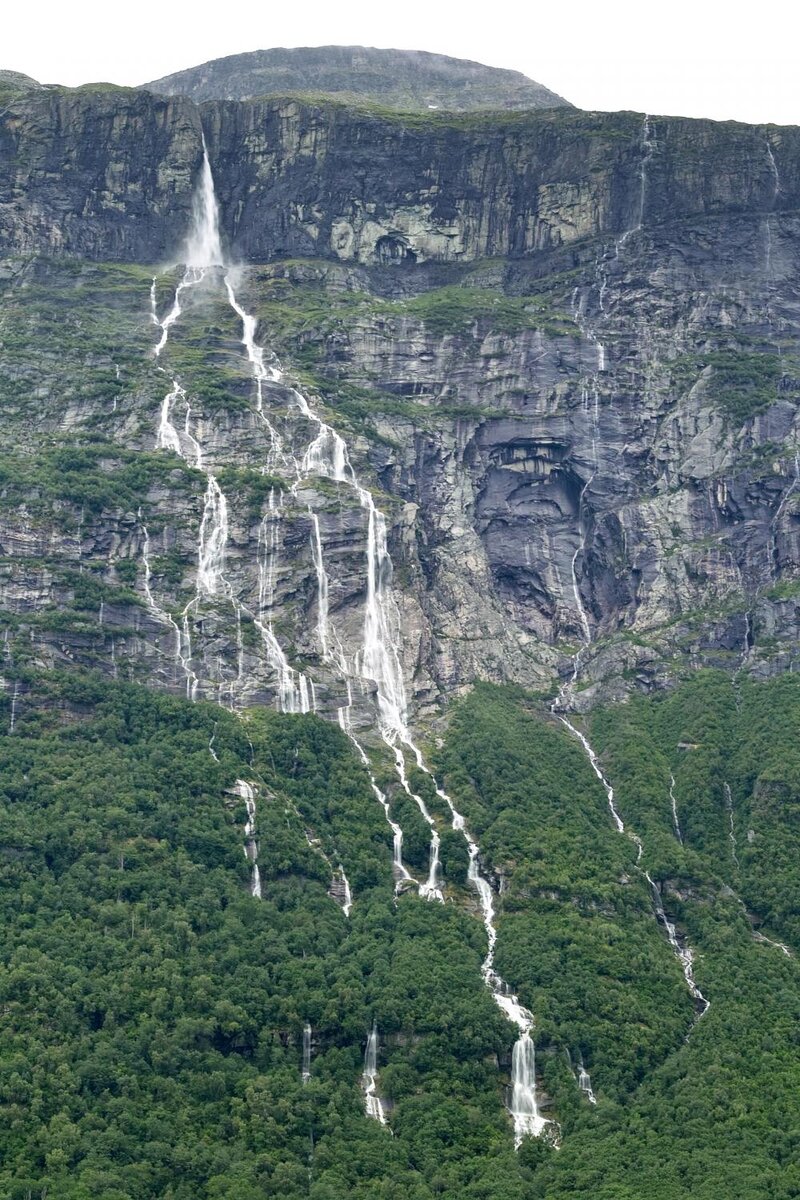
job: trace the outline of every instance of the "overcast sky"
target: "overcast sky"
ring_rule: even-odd
[[[134,0],[121,6],[97,0],[39,0],[7,5],[0,29],[0,67],[21,71],[43,81],[72,85],[100,80],[133,85],[225,55],[274,46],[353,44],[428,50],[519,70],[584,108],[800,124],[800,71],[797,64],[800,35],[800,0],[745,5],[737,0],[578,0],[537,5],[534,0],[485,0],[482,4],[425,0],[325,2],[313,0],[277,5],[260,0],[234,0],[228,5],[206,0]]]

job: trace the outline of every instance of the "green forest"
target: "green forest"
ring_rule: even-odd
[[[658,883],[666,911],[695,951],[695,978],[712,1005],[699,1022],[677,960],[657,920],[632,841],[616,833],[602,789],[576,739],[549,715],[544,701],[517,688],[481,685],[454,706],[434,765],[477,838],[498,905],[498,969],[534,1013],[540,1092],[562,1133],[560,1150],[530,1139],[515,1154],[505,1102],[514,1032],[481,982],[485,935],[465,874],[466,856],[427,780],[419,779],[442,830],[446,904],[394,895],[389,826],[349,740],[330,722],[257,710],[242,719],[210,703],[194,703],[91,675],[21,672],[11,732],[11,687],[5,687],[0,792],[2,898],[0,1194],[16,1199],[55,1197],[71,1200],[254,1200],[258,1197],[526,1200],[532,1198],[783,1200],[800,1194],[800,1001],[796,961],[800,684],[791,674],[761,684],[700,671],[673,692],[597,711],[586,728],[615,787],[620,812],[646,845],[641,867]],[[374,1020],[380,1033],[378,1088],[389,1113],[387,1129],[366,1117],[360,1081],[366,1037]],[[238,778],[255,786],[262,899],[250,895],[243,801],[232,790]],[[394,818],[408,824],[408,862],[423,866],[426,839],[394,795]],[[355,897],[349,918],[329,892],[332,862],[344,865]],[[598,1104],[591,1107],[574,1080],[579,1059],[589,1069]],[[311,1078],[302,1084],[302,1029],[312,1027]],[[674,834],[669,791],[672,774],[682,842]]]

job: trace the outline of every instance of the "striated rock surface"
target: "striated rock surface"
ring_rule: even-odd
[[[0,375],[5,456],[0,500],[0,596],[8,654],[47,665],[70,660],[184,689],[191,683],[175,635],[186,620],[197,693],[238,705],[273,701],[277,683],[254,622],[268,572],[270,622],[293,667],[313,679],[321,711],[343,705],[342,680],[322,653],[314,511],[329,577],[328,612],[348,657],[359,651],[364,619],[366,514],[353,493],[324,479],[295,488],[272,460],[238,324],[216,279],[194,295],[158,363],[150,308],[151,264],[175,259],[186,234],[205,133],[228,243],[243,263],[240,292],[259,319],[258,338],[349,443],[355,466],[387,516],[407,686],[423,709],[482,676],[551,689],[580,652],[578,704],[667,684],[691,662],[767,674],[794,664],[800,604],[799,130],[573,112],[405,121],[335,104],[270,101],[195,104],[142,91],[10,90],[0,122]],[[185,450],[197,441],[230,506],[224,592],[194,605],[206,476],[156,443],[164,399],[174,376],[186,392],[171,414]],[[268,414],[290,448],[301,453],[310,434],[285,386],[269,391]],[[158,275],[156,311],[168,311],[177,275]]]
[[[96,85],[82,89],[9,90],[0,123],[0,251],[66,253],[103,261],[158,262],[176,252],[185,231],[205,133],[222,210],[222,227],[232,253],[247,261],[310,255],[375,266],[473,262],[488,257],[527,258],[601,236],[620,237],[640,223],[651,229],[690,217],[792,211],[800,202],[800,133],[796,130],[665,118],[657,123],[657,153],[636,114],[590,114],[561,109],[543,113],[390,115],[328,101],[279,100],[210,103],[199,109],[189,99]]]

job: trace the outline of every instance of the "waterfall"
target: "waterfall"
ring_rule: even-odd
[[[214,761],[218,763],[219,759],[214,748],[214,742],[216,737],[217,725],[215,723],[208,745],[209,752]]]
[[[584,643],[588,645],[591,641],[591,629],[585,607],[583,603],[577,576],[577,561],[584,556],[587,536],[585,524],[582,517],[584,496],[594,478],[594,471],[580,491],[578,505],[579,541],[571,559],[571,572],[572,586],[575,603],[582,629]]]
[[[171,450],[179,455],[183,454],[178,433],[171,420],[171,409],[174,402],[180,398],[185,400],[185,392],[178,382],[173,379],[173,389],[166,394],[161,406],[159,427],[157,433],[156,447]]]
[[[596,1105],[597,1101],[592,1086],[590,1076],[582,1061],[579,1061],[578,1074],[578,1084],[581,1091],[585,1093],[590,1104]]]
[[[184,262],[188,268],[203,271],[212,266],[223,266],[223,256],[219,228],[219,213],[211,167],[204,136],[202,142],[203,155],[199,187],[195,191],[193,202],[193,221],[184,254]]]
[[[18,713],[18,701],[20,692],[19,685],[19,681],[15,679],[11,700],[10,718],[9,733],[14,733]]]
[[[281,436],[264,411],[264,384],[270,382],[275,383],[280,382],[280,371],[273,367],[268,367],[264,360],[264,349],[258,346],[255,341],[257,319],[246,312],[238,303],[231,278],[232,272],[229,268],[225,273],[224,282],[230,305],[242,323],[242,340],[251,368],[256,388],[256,414],[267,430],[270,438],[270,449],[266,464],[266,470],[271,471],[279,468],[297,473],[297,462],[286,453]]]
[[[781,183],[778,168],[770,142],[767,139],[765,143],[770,172],[773,178],[773,186],[774,188],[772,201],[774,205],[781,190]]]
[[[643,225],[646,199],[647,179],[647,169],[656,149],[656,143],[652,135],[649,116],[645,115],[643,119],[641,143],[645,152],[642,158],[640,166],[640,189],[638,217],[636,230],[641,229]]]
[[[382,808],[393,835],[393,873],[396,893],[402,890],[408,885],[413,885],[415,881],[402,862],[403,833],[401,828],[392,818],[388,799],[377,784],[366,752],[352,731],[350,712],[352,705],[352,695],[350,682],[348,680],[348,705],[338,708],[338,719],[340,727],[353,744],[363,765],[368,772],[373,792]]]
[[[229,303],[242,324],[242,337],[255,384],[257,413],[270,432],[270,464],[294,473],[293,495],[304,479],[316,476],[344,485],[353,492],[366,517],[364,609],[361,648],[351,664],[346,658],[328,609],[329,585],[318,518],[312,511],[312,553],[318,582],[317,636],[324,659],[336,667],[347,689],[347,704],[338,708],[338,722],[357,750],[393,835],[393,868],[396,891],[416,883],[402,862],[403,833],[391,815],[389,800],[377,784],[366,753],[352,729],[353,683],[358,682],[362,691],[374,689],[379,734],[391,752],[400,788],[416,803],[430,830],[429,866],[426,881],[416,884],[421,896],[442,901],[440,838],[434,817],[409,781],[406,755],[426,776],[431,774],[411,735],[401,661],[400,619],[392,587],[393,565],[388,551],[386,518],[356,475],[345,440],[314,412],[301,392],[288,386],[276,360],[265,362],[265,351],[255,343],[257,321],[240,305],[235,292],[235,271],[224,264],[211,168],[206,153],[194,208],[194,225],[186,246],[186,270],[167,316],[158,320],[155,281],[151,290],[152,321],[162,331],[154,356],[159,357],[181,312],[182,293],[202,282],[211,267],[220,267]],[[481,975],[499,1007],[516,1027],[518,1035],[512,1054],[511,1110],[517,1146],[526,1135],[538,1136],[549,1123],[539,1113],[536,1094],[533,1018],[493,969],[497,937],[491,888],[478,869],[480,850],[448,796],[433,781],[437,794],[451,813],[452,825],[466,840],[469,856],[468,880],[477,892],[488,944]],[[278,680],[278,707],[285,712],[307,711],[314,697],[313,680],[291,670],[271,625],[280,503],[276,506],[273,492],[259,534],[259,612],[253,617]],[[222,574],[227,536],[227,503],[214,476],[209,473],[198,560],[198,593],[216,594],[221,586],[237,608]],[[266,388],[279,387],[282,400],[288,397],[315,433],[300,456],[288,451],[264,410]],[[385,1115],[376,1091],[377,1031],[374,1027],[367,1043],[363,1080],[368,1114],[384,1123]],[[605,347],[595,338],[598,370],[605,369]],[[162,411],[170,424],[170,406],[180,399],[179,393]],[[343,870],[347,906],[352,903]],[[188,635],[188,609],[183,613]]]
[[[780,519],[790,499],[800,485],[800,452],[795,451],[793,458],[794,475],[789,484],[784,491],[775,514],[770,523],[771,539],[771,566],[773,580],[777,580],[780,573],[780,557],[778,544],[779,526]]]
[[[606,363],[605,347],[586,320],[586,298],[576,287],[573,292],[572,303],[574,319],[584,337],[595,347],[597,358],[590,384],[584,380],[581,390],[581,413],[591,421],[591,445],[592,449],[591,470],[581,488],[578,499],[577,511],[578,525],[578,542],[571,558],[570,569],[573,596],[584,644],[588,646],[592,640],[592,633],[588,615],[581,595],[578,577],[578,561],[584,558],[589,530],[584,517],[585,498],[600,468],[599,451],[599,373],[605,371]],[[600,305],[602,310],[602,295],[605,289],[605,280],[600,288]]]
[[[210,596],[216,595],[223,580],[223,568],[229,530],[227,501],[213,475],[209,475],[204,502],[204,510],[199,533],[199,543],[197,581],[198,594],[204,593]]]
[[[150,612],[161,623],[169,626],[174,636],[173,660],[180,666],[185,678],[186,696],[191,699],[195,695],[199,681],[191,665],[191,642],[188,624],[185,619],[181,628],[168,612],[159,606],[152,591],[152,576],[149,553],[150,543],[147,527],[142,520],[142,511],[140,506],[137,513],[143,538],[142,553],[142,562],[144,569],[144,589],[146,601]]]
[[[319,516],[309,508],[309,514],[312,524],[312,535],[311,542],[312,556],[317,577],[317,635],[323,662],[329,658],[330,648],[329,649],[330,636],[328,616],[329,606],[329,579],[325,568],[321,538]]]
[[[738,871],[740,865],[737,855],[737,842],[735,832],[733,803],[731,791],[729,784],[726,780],[723,785],[725,798],[725,805],[728,817],[729,831],[729,839],[731,851],[731,858]]]
[[[698,1018],[704,1016],[710,1005],[697,986],[694,979],[693,968],[694,955],[692,949],[687,945],[681,946],[678,940],[674,924],[670,922],[664,910],[660,890],[654,882],[648,872],[644,872],[646,880],[650,886],[657,915],[667,934],[670,945],[682,968],[687,986],[694,1000],[698,1013]]]
[[[680,964],[690,993],[695,1001],[699,1017],[703,1016],[710,1006],[710,1002],[705,999],[694,981],[693,968],[694,954],[690,946],[681,946],[678,940],[675,926],[669,920],[664,910],[660,891],[647,871],[642,871],[650,889],[657,919],[664,929],[671,947]],[[594,772],[605,790],[611,814],[618,832],[627,834],[637,848],[637,867],[641,863],[644,849],[642,840],[634,831],[626,829],[615,803],[614,790],[602,771],[595,752],[586,738],[564,715],[560,715],[560,720],[581,743]]]
[[[518,1149],[525,1136],[539,1136],[547,1123],[538,1113],[536,1101],[535,1078],[535,1053],[533,1043],[527,1030],[514,1045],[512,1056],[512,1093],[510,1111],[514,1122],[515,1138],[515,1145]]]
[[[791,951],[785,944],[772,940],[759,931],[753,930],[752,935],[754,940],[760,943],[768,945],[781,951],[785,957],[792,958],[793,956]]]
[[[637,232],[643,228],[647,189],[647,168],[655,152],[656,144],[652,130],[649,116],[645,115],[643,119],[640,140],[640,144],[643,152],[640,163],[639,174],[640,180],[636,222],[623,233],[616,243],[615,256],[618,257],[621,248],[632,234]]]
[[[232,791],[245,801],[247,817],[244,829],[245,838],[244,849],[244,854],[251,866],[251,895],[261,900],[262,896],[260,872],[257,861],[257,845],[255,837],[256,823],[256,813],[255,790],[253,785],[243,780],[238,779]],[[209,748],[216,759],[214,752],[209,742]]]
[[[671,806],[673,828],[675,836],[679,843],[683,844],[683,838],[680,826],[679,821],[675,791],[676,782],[673,774],[671,772],[670,779],[669,795]]]
[[[619,833],[626,833],[625,825],[616,807],[614,790],[606,778],[601,769],[595,752],[584,735],[563,714],[558,717],[565,726],[581,744],[595,774],[606,792],[608,805],[616,828]],[[637,835],[628,831],[627,834],[637,847],[637,863],[641,858],[643,851],[643,845]]]
[[[348,917],[352,908],[353,901],[351,888],[346,874],[344,868],[340,862],[338,869],[344,893],[344,900],[342,906],[345,917]]]
[[[303,1029],[303,1045],[302,1068],[302,1082],[304,1086],[309,1080],[311,1076],[311,1072],[310,1068],[311,1062],[311,1055],[312,1029],[310,1024],[306,1022]]]
[[[374,1023],[372,1029],[368,1036],[364,1060],[364,1067],[362,1077],[362,1085],[365,1095],[365,1107],[367,1116],[377,1120],[382,1124],[386,1125],[386,1117],[382,1102],[377,1093],[377,1070],[378,1036],[377,1027]]]

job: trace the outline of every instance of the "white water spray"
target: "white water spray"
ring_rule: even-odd
[[[225,554],[229,532],[228,509],[227,502],[214,476],[209,474],[199,535],[197,582],[197,592],[212,596],[217,595],[224,580],[223,573]]]
[[[678,940],[675,926],[665,914],[660,890],[653,880],[648,872],[644,872],[646,880],[650,886],[657,915],[666,932],[671,947],[682,968],[686,983],[697,1009],[698,1019],[704,1016],[710,1006],[710,1002],[703,996],[694,979],[693,969],[694,955],[692,948],[687,945],[681,945]]]
[[[18,713],[18,703],[20,691],[19,686],[19,681],[15,679],[11,700],[10,718],[9,733],[13,733],[15,729]]]
[[[578,1085],[580,1089],[586,1096],[590,1104],[595,1105],[598,1103],[592,1087],[590,1076],[581,1060],[578,1068]]]
[[[182,628],[170,614],[156,602],[152,589],[152,576],[149,551],[150,541],[147,526],[143,523],[141,506],[137,513],[143,537],[142,552],[142,561],[144,569],[144,590],[148,608],[158,621],[171,629],[174,640],[173,658],[184,674],[187,699],[193,698],[199,682],[191,664],[191,642],[188,622],[184,619]]]
[[[773,178],[773,194],[772,201],[774,205],[781,191],[781,185],[780,176],[772,147],[768,139],[765,143],[769,167],[770,172]]]
[[[675,791],[676,782],[673,774],[671,772],[670,777],[669,795],[670,799],[673,828],[675,836],[679,843],[683,844],[683,838],[680,826]]]
[[[694,953],[688,945],[681,945],[677,937],[676,927],[669,919],[664,910],[660,891],[648,872],[642,871],[650,889],[657,918],[664,929],[671,947],[681,966],[687,986],[694,1000],[698,1013],[698,1018],[704,1016],[711,1003],[704,997],[695,983],[693,971]],[[626,834],[637,847],[637,866],[641,863],[644,848],[642,840],[634,831],[626,829],[615,803],[614,789],[602,771],[595,752],[586,738],[565,716],[561,715],[560,720],[580,742],[595,773],[606,793],[610,811],[618,832]]]
[[[795,451],[793,457],[794,475],[782,496],[775,514],[770,523],[771,559],[771,569],[773,580],[777,579],[780,571],[780,558],[778,542],[780,520],[790,499],[800,487],[800,452]]]
[[[264,419],[264,390],[270,384],[279,385],[316,431],[300,461],[288,456],[270,424],[273,459],[296,469],[295,494],[300,480],[316,474],[352,488],[367,519],[365,600],[362,648],[355,665],[355,677],[375,688],[380,734],[392,752],[400,785],[418,806],[431,831],[429,871],[426,881],[419,885],[420,895],[441,900],[439,837],[435,821],[421,797],[412,790],[407,774],[406,752],[410,752],[419,769],[430,775],[421,753],[411,738],[399,649],[400,641],[399,617],[392,589],[392,563],[388,552],[386,520],[370,493],[356,478],[345,441],[311,409],[303,394],[287,386],[277,363],[266,365],[263,350],[255,344],[256,321],[238,304],[231,271],[223,265],[210,163],[206,154],[195,209],[195,226],[187,247],[187,272],[165,321],[158,321],[153,287],[153,320],[163,333],[155,354],[166,345],[170,329],[180,315],[181,293],[201,281],[209,267],[222,264],[228,300],[242,323],[243,337],[256,385],[257,409]],[[437,787],[437,793],[451,811],[453,828],[461,831],[467,842],[470,859],[468,877],[478,894],[489,947],[481,972],[497,1004],[519,1030],[513,1053],[511,1109],[517,1145],[524,1136],[540,1134],[549,1123],[538,1113],[531,1014],[522,1007],[493,968],[496,939],[492,891],[478,869],[479,848],[447,795]],[[393,833],[393,866],[397,889],[414,882],[402,862],[402,830],[391,818],[389,802],[375,782],[366,754],[352,731],[352,673],[339,646],[328,608],[328,583],[318,522],[313,514],[312,550],[318,582],[318,636],[323,656],[337,663],[347,685],[348,703],[338,709],[339,723],[358,750]],[[259,549],[259,614],[255,621],[279,676],[279,704],[284,711],[306,711],[310,686],[303,675],[296,682],[269,624],[274,594],[275,524],[273,496]],[[227,533],[227,506],[214,476],[209,476],[205,528],[202,532],[199,576],[204,590],[212,595],[224,581],[222,574]],[[386,1118],[376,1090],[377,1032],[374,1028],[366,1046],[364,1081],[368,1114],[383,1122]],[[605,349],[596,341],[598,370],[605,367]]]
[[[728,834],[731,854],[731,858],[738,871],[740,865],[737,855],[737,842],[735,833],[733,801],[730,786],[726,780],[723,785],[725,800],[725,806],[728,818]]]
[[[346,874],[341,862],[338,866],[339,879],[343,890],[343,896],[342,909],[345,917],[349,917],[353,902],[352,891]]]
[[[245,835],[244,854],[251,866],[251,895],[255,898],[262,899],[262,894],[260,873],[257,861],[257,845],[255,836],[256,824],[256,811],[255,790],[253,785],[239,778],[232,790],[238,796],[244,800],[247,814],[244,831]]]
[[[377,1120],[382,1124],[386,1125],[386,1117],[382,1102],[377,1092],[377,1076],[378,1032],[375,1023],[368,1036],[365,1054],[362,1078],[362,1085],[365,1095],[365,1107],[367,1116]]]
[[[312,1038],[312,1029],[310,1024],[306,1022],[303,1029],[303,1047],[302,1070],[302,1082],[304,1086],[311,1079],[311,1060]]]

